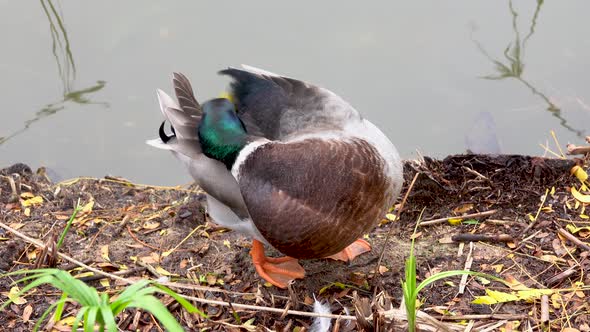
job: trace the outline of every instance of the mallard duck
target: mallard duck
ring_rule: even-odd
[[[360,238],[372,229],[397,198],[403,182],[401,162],[396,148],[376,126],[364,118],[348,103],[331,91],[308,83],[244,65],[241,69],[229,68],[219,72],[232,78],[228,97],[211,99],[200,106],[195,97],[189,80],[181,73],[173,73],[173,83],[177,102],[161,90],[156,90],[161,110],[173,131],[167,135],[162,122],[158,139],[147,141],[150,145],[170,151],[185,165],[196,182],[207,194],[208,213],[213,220],[223,226],[240,232],[254,239],[250,253],[259,276],[278,287],[285,288],[291,280],[304,277],[304,271],[297,259],[330,258],[348,261],[370,249],[370,245]],[[266,257],[263,245],[270,245],[287,256],[276,258]]]

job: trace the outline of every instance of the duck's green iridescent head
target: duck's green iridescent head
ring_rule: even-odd
[[[247,143],[247,135],[246,130],[242,122],[237,115],[234,104],[226,98],[218,98],[205,102],[202,106],[203,114],[198,129],[198,133],[202,149],[204,154],[209,157],[220,161],[224,163],[228,169],[231,169],[240,151]]]

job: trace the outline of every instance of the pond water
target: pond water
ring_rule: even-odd
[[[590,19],[590,2],[586,0],[554,1],[496,1],[491,0],[435,1],[373,1],[355,5],[332,1],[300,1],[280,4],[275,1],[238,2],[229,7],[226,2],[99,1],[91,2],[42,0],[38,1],[1,1],[0,18],[3,23],[3,45],[0,60],[1,115],[0,128],[0,167],[22,161],[34,167],[45,165],[55,170],[60,177],[118,175],[140,183],[173,185],[190,182],[190,178],[172,155],[145,145],[144,140],[155,137],[161,118],[154,89],[171,90],[170,73],[180,70],[190,78],[200,101],[217,95],[224,90],[228,80],[215,74],[218,70],[243,63],[312,82],[328,88],[344,97],[391,138],[404,158],[415,158],[418,153],[438,157],[471,149],[475,151],[543,155],[541,144],[549,143],[557,151],[550,133],[552,129],[562,146],[569,142],[582,144],[584,135],[590,135]]]

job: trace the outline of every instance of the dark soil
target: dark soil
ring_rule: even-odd
[[[250,240],[211,223],[205,211],[204,196],[195,188],[169,188],[140,186],[118,178],[91,179],[81,178],[55,184],[51,183],[42,169],[34,173],[25,165],[19,164],[0,170],[0,222],[49,245],[59,237],[78,200],[82,204],[95,203],[78,214],[60,252],[111,274],[130,269],[125,278],[157,278],[168,271],[170,280],[185,284],[212,287],[223,292],[203,287],[198,289],[176,288],[179,293],[212,300],[310,312],[314,296],[329,303],[334,314],[358,316],[359,322],[344,320],[338,322],[340,331],[371,329],[363,321],[373,310],[372,324],[377,324],[377,317],[384,316],[382,299],[398,308],[402,295],[400,282],[404,277],[404,262],[410,251],[411,238],[420,215],[422,221],[484,212],[484,216],[463,219],[463,223],[445,221],[417,228],[415,234],[419,281],[437,272],[463,269],[469,256],[474,260],[470,270],[491,274],[506,280],[517,280],[529,288],[563,290],[550,296],[550,328],[557,331],[567,327],[589,332],[590,261],[586,250],[557,233],[569,224],[581,228],[573,236],[588,242],[590,230],[583,204],[577,204],[570,191],[571,186],[580,187],[580,181],[569,173],[575,161],[515,155],[454,155],[441,161],[428,158],[421,162],[405,162],[405,187],[400,198],[401,202],[414,176],[418,174],[398,221],[384,221],[367,236],[374,250],[358,258],[351,264],[322,259],[302,261],[307,278],[295,282],[289,291],[267,286],[254,271],[249,255]],[[474,297],[484,295],[486,288],[508,293],[515,290],[495,281],[487,285],[477,278],[468,278],[465,292],[458,293],[461,276],[437,281],[420,293],[421,310],[440,320],[474,321],[473,331],[496,324],[496,330],[541,330],[540,297],[492,305],[472,304]],[[233,308],[196,303],[210,318],[187,314],[172,302],[168,307],[187,329],[235,330],[251,318],[258,330],[301,330],[310,326],[312,320],[305,316],[276,314],[261,310]],[[9,305],[0,315],[1,330],[29,331],[49,304],[57,300],[60,294],[49,286],[42,286],[26,297],[26,303]],[[0,232],[0,273],[46,265],[50,261],[43,250],[2,228]],[[127,309],[118,317],[120,330],[159,331],[158,327],[148,314]],[[112,293],[123,286],[117,281],[85,275],[83,280],[100,291]],[[486,235],[491,238],[473,244],[471,255],[469,241],[462,245],[452,236]],[[62,259],[57,259],[56,266],[77,275],[88,271]],[[0,304],[5,302],[14,278],[0,278]],[[24,202],[33,195],[42,197],[42,203],[26,206]],[[64,316],[76,316],[77,306],[69,303]],[[401,324],[384,318],[385,331]],[[369,312],[361,312],[364,299],[368,299]],[[383,249],[384,254],[378,268],[379,255]],[[177,247],[169,256],[163,253]],[[9,179],[15,183],[15,194]],[[183,241],[195,229],[194,234]]]

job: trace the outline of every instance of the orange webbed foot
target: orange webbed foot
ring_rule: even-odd
[[[286,288],[291,280],[304,278],[305,270],[299,264],[297,259],[288,256],[275,258],[265,256],[263,244],[260,241],[254,240],[250,254],[257,272],[262,278],[279,288]]]
[[[358,239],[341,251],[333,255],[328,256],[325,258],[330,258],[336,260],[340,260],[346,262],[350,262],[356,257],[371,250],[370,244],[366,241],[362,239]]]

